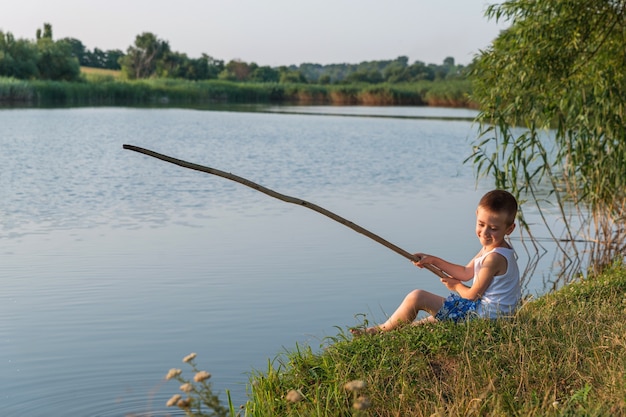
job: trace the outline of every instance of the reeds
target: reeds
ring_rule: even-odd
[[[10,104],[17,103],[36,106],[65,105],[148,105],[155,104],[168,105],[231,103],[279,103],[302,104],[360,105],[429,105],[466,106],[469,85],[452,82],[423,82],[412,84],[393,84],[333,85],[282,83],[245,83],[217,80],[196,81],[167,79],[151,79],[131,81],[120,79],[115,73],[91,72],[83,74],[83,82],[37,81],[24,81],[7,78],[0,78],[0,103]],[[449,90],[455,91],[452,95]]]
[[[5,104],[10,104],[8,105],[32,102],[34,95],[34,91],[31,84],[27,81],[6,77],[0,77],[0,105]]]

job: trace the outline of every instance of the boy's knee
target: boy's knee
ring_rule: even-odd
[[[420,289],[416,289],[407,294],[407,295],[404,300],[416,302],[421,298],[424,291]]]

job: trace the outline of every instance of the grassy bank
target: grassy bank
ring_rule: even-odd
[[[409,327],[386,334],[353,339],[341,335],[320,354],[315,354],[309,349],[297,349],[279,358],[277,366],[255,376],[248,415],[322,415],[326,416],[353,415],[354,397],[364,396],[371,405],[364,415],[388,416],[475,415],[624,415],[626,411],[626,269],[615,267],[596,279],[570,285],[557,292],[526,303],[514,320],[493,322],[476,320],[462,325],[445,323],[424,327]],[[366,387],[358,393],[346,392],[345,383],[356,380],[365,382]],[[295,390],[302,396],[300,401],[291,404],[285,397],[290,390]]]
[[[424,82],[409,84],[339,85],[261,83],[241,83],[217,80],[195,81],[164,79],[154,79],[131,81],[121,80],[117,71],[83,71],[84,82],[28,81],[0,77],[0,104],[6,105],[59,106],[70,105],[149,105],[153,104],[192,105],[223,103],[283,103],[349,105],[441,105],[457,107],[468,107],[469,81]]]
[[[626,411],[626,268],[614,267],[597,277],[569,285],[556,292],[526,303],[515,318],[509,321],[473,321],[459,325],[444,323],[421,327],[408,327],[381,335],[367,335],[354,339],[342,331],[319,352],[300,346],[280,356],[264,371],[255,372],[251,377],[250,401],[237,413],[248,416],[452,416],[572,416],[576,415],[595,416],[625,415]]]

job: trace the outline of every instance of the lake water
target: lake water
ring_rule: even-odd
[[[369,321],[382,322],[410,289],[421,287],[445,296],[447,292],[434,275],[375,242],[309,209],[287,204],[228,180],[185,169],[121,148],[128,143],[238,175],[282,193],[315,203],[360,225],[408,251],[432,253],[463,264],[480,249],[474,234],[474,206],[490,184],[476,186],[471,165],[463,164],[477,130],[469,121],[459,120],[475,113],[460,109],[336,107],[324,108],[266,108],[275,113],[129,108],[7,109],[0,111],[0,416],[156,416],[177,414],[163,405],[179,386],[163,379],[170,367],[189,371],[181,361],[189,352],[198,352],[198,366],[211,372],[214,388],[225,400],[224,390],[230,390],[236,406],[245,402],[248,375],[253,369],[264,370],[277,354],[305,343],[317,349],[325,337],[358,323],[357,314],[366,314]],[[544,281],[534,278],[526,284],[526,293],[541,292]]]

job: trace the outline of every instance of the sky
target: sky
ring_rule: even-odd
[[[306,63],[331,64],[393,59],[407,55],[410,64],[416,61],[439,64],[447,57],[453,57],[457,64],[467,65],[477,53],[488,46],[506,24],[488,20],[484,15],[487,5],[497,1],[476,0],[196,0],[1,0],[0,30],[13,33],[14,37],[34,40],[37,29],[50,22],[55,40],[68,37],[80,40],[90,51],[96,48],[103,50],[119,49],[125,52],[139,33],[151,32],[161,39],[169,42],[170,49],[198,59],[203,53],[226,62],[234,59],[273,67]]]

